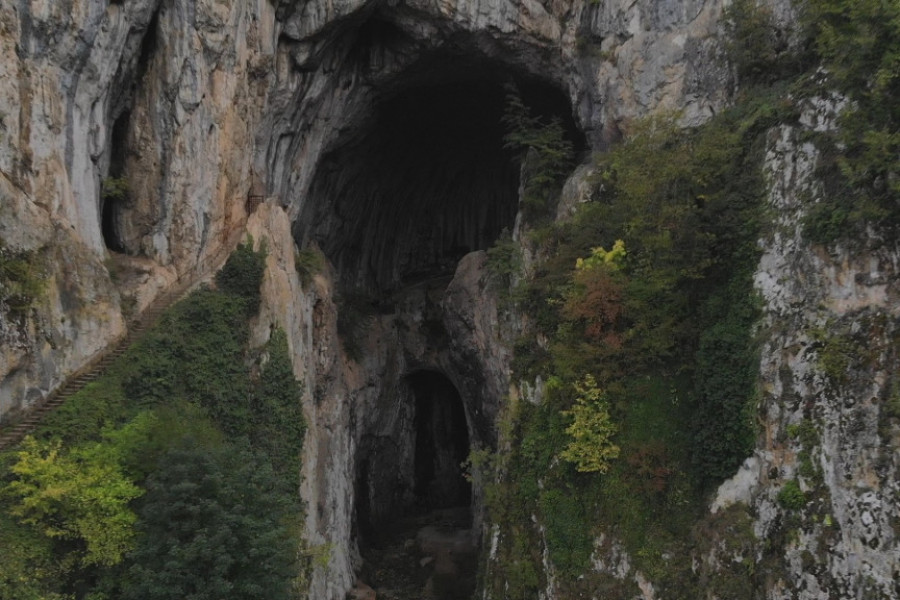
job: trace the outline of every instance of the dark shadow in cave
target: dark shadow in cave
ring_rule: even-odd
[[[462,464],[469,455],[469,438],[464,410],[459,394],[449,379],[437,372],[423,371],[407,377],[415,400],[415,461],[414,494],[418,504],[429,509],[438,509],[469,505],[471,498],[471,485],[464,475]]]
[[[101,193],[101,232],[106,248],[113,252],[124,253],[127,249],[122,236],[120,220],[124,218],[126,197],[124,188],[111,189],[109,182],[104,182],[103,189]],[[110,161],[109,176],[110,180],[117,180],[124,176],[127,139],[130,117],[130,111],[124,111],[115,121],[112,128],[110,146]]]
[[[504,229],[513,229],[518,208],[519,166],[514,153],[503,145],[505,132],[502,120],[507,92],[505,85],[515,81],[525,101],[536,113],[560,118],[578,148],[584,148],[584,139],[575,125],[568,98],[555,86],[511,71],[508,67],[481,56],[462,56],[443,52],[419,61],[381,91],[366,122],[346,133],[321,160],[295,231],[302,246],[309,239],[316,240],[349,287],[364,287],[376,292],[390,290],[431,277],[452,274],[460,258],[468,252],[489,248]]]
[[[472,520],[472,489],[462,465],[469,453],[469,431],[463,402],[454,384],[444,375],[436,371],[419,371],[404,377],[399,412],[407,416],[397,421],[398,429],[387,441],[384,436],[372,438],[357,467],[356,521],[363,564],[359,576],[381,594],[389,590],[387,597],[418,598],[428,589],[428,596],[437,600],[469,600],[475,591],[479,537]]]

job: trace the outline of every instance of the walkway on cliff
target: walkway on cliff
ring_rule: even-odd
[[[9,423],[0,426],[0,452],[20,442],[42,422],[44,417],[62,405],[72,396],[79,392],[88,384],[104,375],[107,369],[134,343],[141,339],[146,332],[153,326],[166,309],[185,296],[195,287],[220,269],[240,239],[241,235],[232,235],[230,239],[222,245],[219,251],[199,263],[189,272],[179,277],[171,288],[156,298],[140,313],[131,320],[127,328],[127,334],[97,353],[85,366],[71,374],[52,392],[40,402],[26,409],[21,416]]]

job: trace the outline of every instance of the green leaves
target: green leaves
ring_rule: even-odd
[[[546,121],[532,114],[514,85],[508,85],[507,90],[506,105],[502,121],[507,131],[504,137],[505,147],[513,149],[521,152],[523,161],[524,190],[523,207],[526,218],[539,219],[549,217],[554,197],[558,192],[562,181],[571,168],[574,158],[574,145],[566,137],[565,131],[559,119]]]
[[[114,446],[102,443],[90,444],[63,454],[58,443],[40,443],[29,437],[24,443],[11,470],[18,477],[8,484],[6,492],[17,500],[10,512],[23,523],[36,526],[47,537],[78,541],[84,546],[77,551],[78,561],[85,565],[97,564],[110,566],[119,563],[133,544],[135,515],[128,507],[129,502],[143,493],[124,474],[118,462],[119,457]]]
[[[574,384],[576,394],[574,407],[562,413],[572,419],[572,423],[565,431],[572,439],[560,456],[576,465],[576,469],[581,472],[595,472],[604,473],[608,471],[612,460],[619,458],[620,448],[612,442],[612,436],[616,433],[617,429],[610,416],[608,403],[592,375],[586,375],[581,381]]]
[[[869,224],[896,229],[900,224],[900,106],[895,100],[900,96],[900,4],[894,1],[872,0],[806,0],[802,5],[802,17],[827,76],[825,86],[837,89],[853,101],[841,111],[838,132],[825,134],[825,160],[821,161],[820,170],[826,180],[832,180],[822,201],[814,207],[807,221],[806,234],[817,243],[829,243],[841,238],[852,239]]]
[[[292,597],[291,581],[298,574],[299,523],[300,507],[288,496],[278,493],[277,479],[266,456],[246,451],[237,453],[232,449],[210,450],[187,438],[162,457],[159,470],[150,476],[140,510],[142,535],[133,555],[122,598],[139,600],[178,600],[185,598],[216,600],[227,597],[236,600],[286,600]]]
[[[216,275],[217,286],[223,291],[244,299],[246,303],[247,314],[252,315],[258,311],[260,299],[260,287],[265,269],[265,263],[267,252],[264,241],[259,251],[253,251],[253,242],[252,237],[236,248],[229,257],[225,265]]]
[[[44,292],[43,271],[37,253],[25,251],[12,251],[0,238],[0,304],[5,304],[15,313],[24,313]]]

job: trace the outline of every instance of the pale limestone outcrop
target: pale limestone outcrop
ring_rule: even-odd
[[[4,84],[0,93],[0,174],[3,216],[0,236],[14,250],[36,250],[44,259],[47,290],[30,314],[14,323],[9,312],[1,314],[4,359],[0,364],[0,414],[32,405],[124,332],[123,314],[141,308],[177,279],[191,278],[215,262],[242,218],[250,177],[251,131],[264,103],[265,87],[257,86],[258,66],[273,49],[273,43],[263,44],[258,30],[273,31],[274,12],[265,1],[251,4],[208,1],[170,6],[151,0],[107,4],[76,0],[68,2],[6,3],[0,8],[0,71]],[[113,162],[128,176],[130,196],[113,213],[104,213],[101,185]],[[111,258],[109,248],[140,256],[131,261],[121,256]]]

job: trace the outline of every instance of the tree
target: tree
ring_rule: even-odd
[[[575,464],[578,471],[604,473],[609,470],[610,462],[619,456],[620,449],[611,439],[617,429],[610,416],[608,403],[603,393],[597,385],[593,376],[588,374],[579,382],[575,384],[576,398],[575,405],[563,414],[572,418],[573,422],[565,431],[572,439],[561,454],[562,458]]]
[[[85,565],[113,565],[119,563],[126,552],[132,547],[136,517],[129,507],[129,502],[141,495],[141,490],[125,476],[120,466],[117,452],[111,444],[95,443],[76,448],[67,454],[61,452],[59,442],[38,442],[29,437],[25,441],[11,470],[18,477],[7,485],[7,493],[17,500],[9,512],[24,524],[32,525],[49,538],[77,541],[78,549],[74,551],[76,560]]]
[[[298,560],[300,507],[292,497],[279,493],[275,474],[265,457],[246,450],[238,451],[233,447],[205,449],[187,437],[162,457],[159,470],[148,478],[146,495],[140,505],[138,529],[141,533],[121,595],[124,599],[145,600],[219,600],[224,597],[233,600],[286,600],[291,597],[293,579],[299,574]]]

